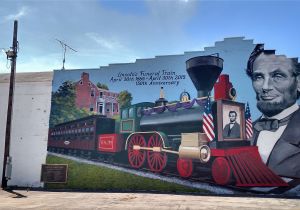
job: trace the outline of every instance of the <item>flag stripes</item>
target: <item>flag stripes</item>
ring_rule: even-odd
[[[253,133],[253,128],[252,123],[250,110],[248,102],[247,104],[245,113],[246,127],[246,138],[249,139],[252,137]]]
[[[203,115],[203,130],[206,134],[207,135],[209,140],[212,141],[215,137],[214,128],[213,117],[211,113],[211,109],[210,98],[208,95],[206,106],[205,104],[205,109]]]

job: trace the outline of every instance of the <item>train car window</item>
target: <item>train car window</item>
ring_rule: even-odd
[[[122,119],[127,119],[128,117],[128,109],[124,109],[123,111],[122,109],[122,117],[121,115]]]
[[[134,108],[132,106],[129,110],[129,118],[133,118],[134,116]]]
[[[137,116],[140,117],[142,116],[142,107],[138,107],[137,110]]]

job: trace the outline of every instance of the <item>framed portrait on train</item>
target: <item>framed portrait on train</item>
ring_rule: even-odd
[[[217,102],[217,133],[218,141],[236,141],[245,139],[245,104],[232,101],[224,100],[220,100],[218,101]]]

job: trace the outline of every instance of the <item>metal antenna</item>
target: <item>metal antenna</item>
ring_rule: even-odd
[[[67,48],[68,48],[73,51],[76,52],[78,52],[76,50],[72,48],[62,41],[57,39],[56,39],[61,45],[63,49],[64,53],[63,51],[63,63],[62,70],[65,70],[64,63],[65,65],[65,56]]]

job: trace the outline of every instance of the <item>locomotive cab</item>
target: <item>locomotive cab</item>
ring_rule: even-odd
[[[142,111],[145,109],[150,107],[150,108],[154,106],[154,103],[148,102],[142,102],[144,103],[140,103],[129,106],[121,109],[120,131],[121,134],[127,134],[135,132],[140,131],[140,120],[142,116]]]

